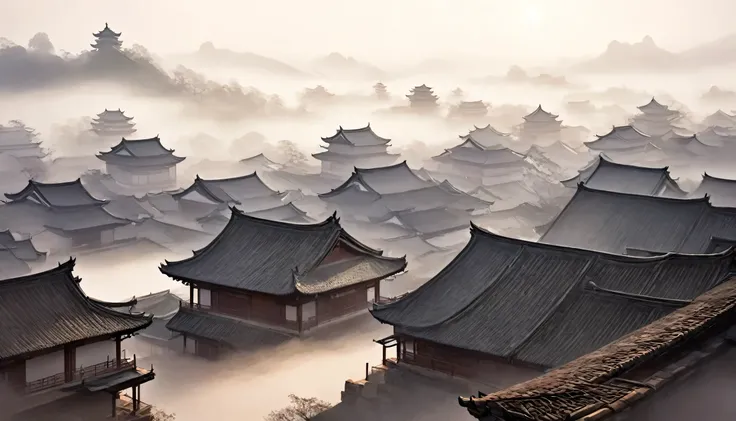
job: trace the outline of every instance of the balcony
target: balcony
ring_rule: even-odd
[[[112,359],[90,366],[80,368],[72,372],[67,381],[67,373],[63,372],[50,376],[26,383],[25,390],[25,394],[31,394],[55,388],[64,385],[87,380],[93,379],[98,377],[136,368],[135,355],[132,359],[121,359],[118,365],[118,360]]]

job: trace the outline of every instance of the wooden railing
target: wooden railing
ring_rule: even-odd
[[[135,356],[134,359],[121,359],[119,366],[116,360],[108,360],[91,366],[81,367],[72,373],[71,380],[67,381],[67,376],[64,372],[26,383],[25,393],[34,393],[59,386],[71,382],[94,378],[103,375],[135,368]]]

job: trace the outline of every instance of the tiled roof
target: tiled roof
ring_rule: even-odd
[[[471,414],[481,419],[492,414],[498,420],[543,421],[563,421],[580,419],[596,410],[595,404],[600,408],[616,406],[619,410],[628,406],[625,397],[634,395],[639,385],[628,382],[615,382],[618,376],[657,357],[690,340],[727,317],[732,317],[736,301],[736,280],[731,279],[698,297],[690,304],[602,347],[539,377],[498,392],[476,398],[460,399],[460,404],[468,409]]]
[[[311,294],[328,291],[358,283],[381,279],[404,270],[406,263],[405,259],[383,257],[380,251],[371,249],[355,240],[342,229],[337,218],[333,216],[322,222],[314,224],[295,224],[255,218],[244,214],[235,208],[231,208],[232,213],[229,223],[210,244],[187,259],[176,262],[167,262],[160,267],[161,272],[177,280],[217,285],[275,295],[286,295],[296,293]],[[358,257],[366,260],[357,267],[348,267],[343,274],[323,273],[322,261],[338,244],[347,247]]]
[[[152,322],[149,317],[123,314],[115,311],[86,296],[79,285],[80,280],[73,275],[74,259],[50,270],[0,282],[0,360],[19,357],[87,339],[108,337],[135,332],[148,326]]]
[[[452,262],[424,285],[401,299],[385,306],[376,306],[372,313],[379,321],[393,325],[398,333],[429,341],[540,366],[548,367],[563,363],[594,349],[674,309],[723,281],[730,271],[733,258],[733,251],[709,255],[668,255],[648,258],[614,255],[501,237],[473,226],[471,240]],[[598,308],[611,319],[601,318],[595,313]],[[651,309],[639,303],[652,301]]]
[[[47,207],[56,208],[74,207],[94,205],[102,206],[108,201],[99,200],[93,197],[82,184],[80,178],[70,182],[56,183],[42,183],[30,180],[25,188],[17,193],[4,195],[10,200],[15,201],[30,200]]]

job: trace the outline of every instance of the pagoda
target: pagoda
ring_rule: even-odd
[[[475,142],[486,148],[492,148],[498,145],[505,145],[512,141],[510,135],[497,130],[488,123],[486,126],[482,127],[474,126],[474,128],[467,133],[469,134],[458,136],[463,140],[470,138]]]
[[[730,115],[719,109],[714,113],[708,116],[703,120],[703,124],[707,127],[721,128],[729,131],[733,131],[736,127],[736,116]]]
[[[93,120],[91,124],[93,132],[102,137],[112,137],[117,138],[130,136],[137,131],[134,126],[133,117],[129,117],[125,115],[125,112],[120,109],[114,110],[105,109],[103,112],[98,114]]]
[[[561,121],[557,119],[559,116],[545,111],[540,104],[533,112],[523,117],[524,121],[521,126],[519,135],[520,139],[527,143],[536,143],[540,141],[551,143],[560,140],[561,130]]]
[[[381,100],[385,100],[389,98],[390,96],[387,91],[387,87],[382,82],[378,82],[373,86],[375,97]]]
[[[107,171],[116,182],[124,186],[135,187],[143,187],[147,189],[163,189],[175,187],[176,183],[176,165],[186,159],[173,155],[174,150],[166,149],[161,143],[161,139],[157,136],[149,139],[129,140],[124,138],[109,151],[97,154],[97,158],[105,162]]]
[[[41,143],[36,141],[37,135],[34,130],[23,125],[18,125],[4,126],[0,125],[0,153],[4,153],[17,158],[41,158],[47,155],[40,147]]]
[[[122,41],[118,40],[122,33],[117,33],[113,31],[109,28],[108,24],[106,22],[104,29],[92,35],[96,38],[94,44],[90,44],[94,49],[96,51],[109,51],[113,50],[118,51],[121,49]]]
[[[373,131],[369,123],[366,127],[354,129],[344,129],[341,125],[334,136],[322,138],[323,142],[327,143],[327,146],[322,146],[326,151],[311,155],[321,161],[322,172],[340,176],[350,175],[355,167],[367,168],[391,165],[396,161],[399,155],[387,153],[387,149],[390,145],[391,139],[380,137]]]
[[[423,85],[414,87],[409,95],[406,95],[410,102],[410,108],[418,110],[429,110],[438,107],[438,97],[433,93],[433,89],[424,84]]]
[[[461,144],[446,150],[441,154],[432,158],[438,173],[461,177],[475,181],[479,185],[493,185],[509,181],[509,178],[521,179],[527,165],[524,160],[524,155],[515,152],[501,145],[487,146],[475,141],[472,137],[467,137]]]
[[[458,100],[462,100],[465,96],[465,92],[459,87],[452,91],[452,98]]]
[[[314,88],[306,88],[302,96],[303,100],[317,103],[324,102],[328,101],[334,98],[334,94],[326,90],[323,85],[319,85]]]
[[[645,133],[651,136],[658,136],[666,133],[673,128],[673,122],[681,118],[680,112],[669,108],[669,107],[660,103],[654,97],[645,105],[636,107],[642,112],[631,119],[631,123]]]
[[[613,126],[610,132],[604,135],[596,135],[597,139],[584,143],[590,150],[609,153],[614,152],[637,152],[649,145],[652,139],[649,135],[643,133],[631,125],[625,126]]]

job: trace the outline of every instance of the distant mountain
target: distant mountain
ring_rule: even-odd
[[[328,77],[340,77],[361,78],[375,80],[384,79],[386,76],[386,72],[371,64],[359,61],[351,57],[345,56],[339,53],[334,52],[326,56],[318,59],[314,61],[313,66],[315,72]]]
[[[645,36],[642,41],[634,43],[625,43],[617,41],[612,41],[601,55],[573,66],[574,70],[589,72],[629,72],[652,71],[673,71],[680,70],[686,63],[680,55],[666,50],[656,45],[654,41],[650,36]]]
[[[199,50],[194,53],[178,56],[177,60],[188,62],[194,62],[201,65],[231,67],[237,67],[245,69],[265,71],[271,73],[286,76],[303,76],[307,74],[294,67],[275,59],[248,52],[238,52],[221,48],[216,48],[212,42],[205,42],[200,46]]]
[[[685,51],[680,54],[683,59],[689,63],[705,66],[714,66],[727,65],[736,63],[736,34],[732,34],[707,43],[701,44],[695,47]]]

